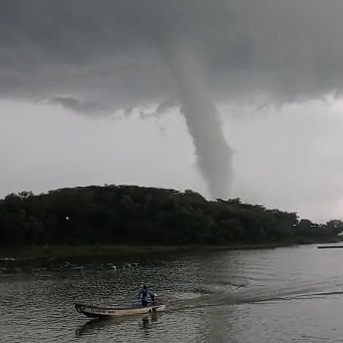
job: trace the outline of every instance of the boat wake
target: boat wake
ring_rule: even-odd
[[[325,297],[339,296],[343,295],[343,289],[339,283],[332,280],[328,280],[325,282],[310,282],[296,283],[292,282],[282,283],[274,283],[270,285],[239,285],[233,286],[224,291],[213,291],[205,293],[203,288],[196,289],[198,296],[190,299],[180,299],[168,305],[168,309],[173,311],[178,310],[195,309],[204,307],[229,305],[248,304],[255,304],[278,301],[287,301],[311,299]]]

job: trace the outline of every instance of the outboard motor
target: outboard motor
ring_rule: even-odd
[[[150,296],[152,302],[157,302],[157,294],[153,292],[152,293],[151,291]]]

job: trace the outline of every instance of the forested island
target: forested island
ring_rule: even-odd
[[[209,201],[199,194],[190,190],[183,192],[170,189],[107,185],[57,189],[44,194],[35,195],[30,192],[23,192],[16,194],[10,194],[0,201],[0,245],[5,246],[77,245],[109,244],[116,245],[220,245],[271,243],[275,242],[294,243],[326,242],[335,240],[343,229],[343,222],[339,220],[332,220],[324,224],[317,224],[305,219],[300,219],[296,213],[290,213],[257,205],[245,204],[238,199]]]

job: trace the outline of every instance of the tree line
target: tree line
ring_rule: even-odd
[[[304,243],[334,240],[343,230],[343,222],[339,220],[332,220],[324,224],[317,224],[305,219],[300,219],[297,214],[266,208],[260,205],[246,204],[237,199],[209,201],[199,194],[190,190],[183,192],[170,189],[148,188],[144,187],[107,185],[57,189],[43,194],[35,195],[30,192],[21,192],[17,194],[10,194],[0,201],[0,245],[13,246],[24,245],[51,245],[120,244],[151,245],[213,245],[293,242]]]

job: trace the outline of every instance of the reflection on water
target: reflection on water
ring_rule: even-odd
[[[80,337],[80,336],[98,331],[102,330],[104,327],[112,324],[116,322],[114,320],[100,319],[92,319],[82,325],[77,329],[75,333],[76,337]]]
[[[163,314],[152,313],[152,314],[139,315],[135,316],[119,317],[108,319],[95,319],[89,320],[79,327],[75,332],[76,337],[79,337],[83,335],[96,335],[96,332],[106,330],[111,331],[117,330],[121,324],[130,322],[133,323],[137,323],[138,328],[139,328],[145,332],[145,335],[148,335],[153,326]]]
[[[343,267],[341,263],[343,256],[343,249],[319,250],[314,246],[264,250],[232,251],[197,254],[173,254],[162,257],[144,256],[138,268],[113,271],[102,270],[91,273],[82,271],[74,272],[54,272],[44,271],[37,273],[0,274],[0,311],[2,315],[0,323],[0,336],[2,342],[104,342],[108,341],[125,342],[258,342],[339,342],[343,334],[341,322],[343,315]],[[74,302],[110,305],[135,298],[143,282],[153,286],[167,306],[166,314],[114,318],[109,320],[91,320],[75,311]]]

